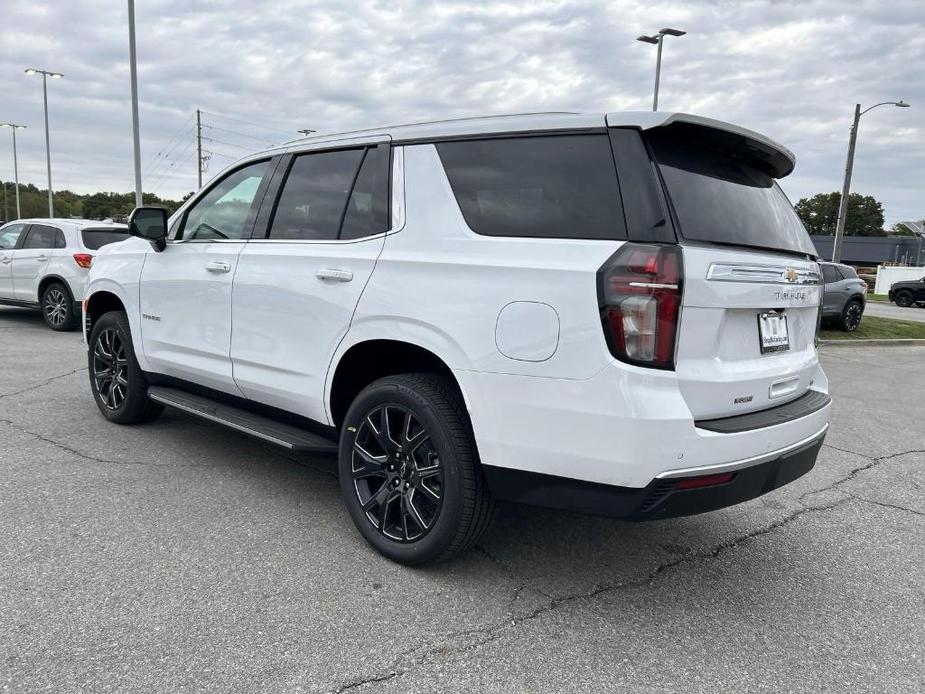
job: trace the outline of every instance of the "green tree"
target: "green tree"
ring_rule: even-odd
[[[800,200],[794,207],[810,234],[831,235],[835,233],[838,212],[841,196],[839,192],[817,194]],[[848,210],[845,233],[852,236],[884,236],[884,214],[882,204],[872,196],[850,193],[848,200]]]
[[[90,194],[79,194],[66,190],[54,192],[55,217],[64,218],[74,217],[92,219],[102,219],[111,218],[118,221],[124,221],[136,206],[134,193],[99,192]],[[38,188],[31,184],[20,184],[21,217],[26,218],[40,218],[47,217],[48,207],[47,190]],[[187,194],[181,201],[163,199],[152,193],[143,193],[143,201],[145,205],[165,207],[172,214],[192,193]],[[7,205],[6,209],[0,208],[0,219],[8,220],[15,217],[15,190],[13,182],[0,182],[6,192]],[[0,206],[4,202],[0,198]]]

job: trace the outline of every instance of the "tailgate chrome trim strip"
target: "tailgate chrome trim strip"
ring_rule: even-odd
[[[825,436],[829,426],[827,422],[819,431],[800,441],[780,449],[748,458],[721,464],[700,466],[666,471],[656,475],[656,479],[670,479],[693,476],[714,474],[739,470],[769,461],[795,450],[811,445]]]
[[[798,285],[821,285],[821,277],[819,272],[815,270],[800,269],[792,266],[724,263],[711,263],[705,278],[710,281],[724,281],[769,284]]]

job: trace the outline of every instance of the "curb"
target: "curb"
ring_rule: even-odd
[[[925,339],[915,338],[873,339],[849,339],[839,340],[820,340],[819,344],[823,347],[835,346],[840,347],[888,346],[925,346]]]

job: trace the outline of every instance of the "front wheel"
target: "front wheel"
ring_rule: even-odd
[[[147,395],[148,382],[135,357],[128,318],[124,312],[115,311],[104,314],[94,325],[89,341],[88,364],[91,390],[100,412],[110,421],[120,424],[129,424],[153,420],[163,412],[164,406],[150,400]]]
[[[47,326],[56,331],[71,331],[77,326],[78,320],[73,308],[73,301],[67,288],[61,282],[53,282],[43,289],[40,303],[43,317]]]
[[[894,297],[894,302],[897,306],[904,307],[908,307],[912,305],[913,301],[913,297],[911,292],[904,290],[896,293]]]
[[[842,331],[849,332],[853,332],[857,330],[860,324],[863,313],[863,307],[860,301],[856,299],[852,299],[845,305],[839,322],[839,326]]]
[[[431,374],[407,374],[383,378],[367,386],[352,403],[341,429],[339,452],[339,474],[342,497],[359,532],[378,552],[398,563],[416,565],[441,561],[475,544],[491,520],[493,505],[478,458],[475,442],[460,396],[447,378]]]

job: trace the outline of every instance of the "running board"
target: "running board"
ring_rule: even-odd
[[[310,453],[337,453],[337,443],[324,437],[294,426],[267,418],[208,398],[170,387],[152,386],[148,388],[148,397],[154,401],[274,444],[295,452]]]

